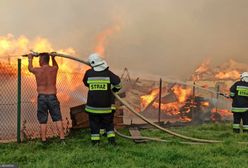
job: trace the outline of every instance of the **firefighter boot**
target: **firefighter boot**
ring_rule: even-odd
[[[109,138],[108,139],[108,143],[112,145],[117,145],[116,142],[115,137],[111,137]]]
[[[248,130],[243,130],[243,133],[248,134]]]
[[[97,146],[99,146],[100,142],[100,140],[93,140],[91,141],[92,145]]]
[[[248,125],[246,124],[244,124],[243,127],[243,133],[247,134],[248,132]],[[246,120],[247,120],[247,119],[246,118]]]
[[[100,135],[106,137],[107,137],[107,134],[105,129],[100,129]]]
[[[233,129],[233,133],[240,133],[240,129]]]

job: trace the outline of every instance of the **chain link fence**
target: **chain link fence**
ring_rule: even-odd
[[[17,64],[15,65],[11,65],[10,63],[4,62],[0,62],[0,142],[5,142],[10,141],[8,140],[14,141],[16,140],[17,126]]]
[[[147,79],[140,76],[136,79],[130,78],[130,76],[126,77],[122,75],[122,81],[125,95],[124,99],[139,112],[144,116],[155,122],[174,123],[177,125],[185,124],[228,121],[232,120],[231,105],[231,101],[216,94],[216,92],[221,92],[228,93],[228,90],[233,81],[198,81],[195,83],[193,81],[181,82],[173,81],[166,79],[159,81],[159,79]],[[59,69],[57,79],[57,96],[60,102],[61,109],[63,120],[63,124],[65,128],[65,133],[68,133],[70,126],[71,128],[70,108],[80,105],[86,102],[87,92],[87,88],[83,86],[82,79],[86,69],[82,64],[69,60],[57,59],[60,68]],[[16,141],[17,137],[17,117],[17,92],[17,61],[5,62],[0,61],[0,142]],[[37,120],[37,96],[35,76],[28,71],[27,66],[27,59],[23,59],[21,69],[21,113],[20,130],[21,140],[28,140],[40,137],[39,124]],[[124,125],[137,124],[146,124],[124,108],[123,121]],[[57,136],[57,130],[49,115],[48,128],[48,136]],[[193,86],[195,84],[201,87]]]
[[[158,122],[171,125],[178,125],[197,124],[213,122],[228,122],[232,120],[231,105],[231,100],[217,94],[217,92],[227,93],[233,81],[188,81],[184,82],[175,80],[167,79],[162,80],[156,79],[145,79],[141,76],[135,80],[123,79],[123,82],[126,83],[126,101],[145,117],[154,122]],[[135,124],[145,124],[145,122],[136,116],[126,110],[124,114],[124,123],[128,125]]]
[[[71,107],[80,105],[85,103],[87,90],[82,83],[82,79],[85,69],[82,65],[76,62],[67,61],[65,62],[60,58],[58,62],[60,67],[58,72],[57,79],[57,96],[60,102],[62,116],[65,133],[68,133],[70,126],[71,128],[70,111]],[[0,103],[0,142],[5,142],[16,141],[17,137],[17,92],[17,63],[0,61],[0,82],[1,86]],[[22,141],[36,138],[40,137],[39,124],[37,118],[37,96],[35,76],[28,71],[27,64],[27,60],[23,58],[21,68],[21,120],[20,118],[21,128],[20,133]],[[51,117],[49,115],[48,124],[48,137],[57,136],[56,125],[51,121]]]

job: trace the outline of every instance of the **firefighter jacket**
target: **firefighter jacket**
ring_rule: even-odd
[[[248,82],[238,81],[231,86],[230,91],[230,96],[233,100],[232,107],[232,112],[244,112],[248,111]]]
[[[83,79],[83,83],[89,88],[86,107],[85,108],[86,111],[90,113],[102,114],[111,113],[113,108],[112,105],[114,102],[114,97],[111,91],[112,89],[115,93],[121,89],[120,81],[121,82],[119,77],[113,73],[107,68],[105,70],[101,71],[95,71],[92,69],[87,70]]]

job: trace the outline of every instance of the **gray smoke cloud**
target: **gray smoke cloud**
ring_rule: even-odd
[[[25,35],[30,38],[40,36],[48,38],[56,48],[60,48],[73,47],[81,57],[85,59],[92,51],[97,34],[112,24],[117,20],[121,20],[121,30],[108,38],[109,43],[106,47],[107,60],[110,66],[114,69],[122,69],[127,66],[131,71],[168,76],[176,76],[182,78],[187,78],[193,71],[206,57],[210,57],[215,64],[220,64],[230,58],[242,62],[247,63],[248,24],[248,0],[242,0],[151,0],[70,0],[44,0],[40,1],[36,0],[0,0],[0,35],[5,35],[10,32],[16,36]]]

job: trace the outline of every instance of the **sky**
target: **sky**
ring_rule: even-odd
[[[248,63],[247,55],[248,51],[248,0],[135,0],[38,0],[0,0],[0,36],[4,36],[10,33],[17,37],[24,35],[31,39],[40,36],[49,39],[55,48],[66,48],[71,47],[75,49],[79,57],[83,59],[87,59],[88,55],[92,53],[96,40],[97,35],[106,28],[116,24],[120,26],[120,30],[114,33],[107,39],[108,43],[105,48],[106,52],[106,59],[112,69],[121,70],[127,67],[130,72],[139,72],[142,74],[152,74],[180,78],[187,78],[195,69],[200,64],[207,58],[210,58],[212,63],[217,65],[223,63],[231,58],[239,62]]]

